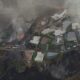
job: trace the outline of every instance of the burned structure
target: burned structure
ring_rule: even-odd
[[[17,73],[24,73],[27,68],[29,69],[33,67],[37,67],[39,72],[46,72],[50,74],[53,77],[60,80],[65,80],[68,78],[80,73],[80,23],[75,21],[76,20],[71,20],[73,19],[71,15],[70,16],[67,9],[60,8],[58,7],[59,8],[49,10],[44,12],[44,14],[42,13],[38,15],[34,18],[30,20],[29,21],[25,19],[25,15],[24,17],[20,15],[16,14],[14,18],[13,17],[14,16],[10,15],[12,17],[4,21],[3,20],[0,15],[1,20],[2,19],[0,22],[1,27],[0,32],[0,75],[2,79],[6,73],[10,70],[13,69],[15,69]],[[1,15],[5,17],[9,17],[8,16],[4,16],[3,12]],[[6,28],[2,27],[4,26],[8,26]],[[4,25],[7,23],[9,25]]]

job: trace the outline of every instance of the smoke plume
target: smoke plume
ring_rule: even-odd
[[[72,18],[73,22],[80,22],[80,0],[66,0],[65,3],[64,7],[68,10],[68,13],[71,17],[72,15],[73,20]]]
[[[19,31],[24,32],[24,27],[26,24],[26,22],[24,21],[28,20],[29,21],[36,18],[39,14],[40,16],[40,13],[43,13],[49,9],[63,7],[64,1],[65,0],[0,0],[0,33],[4,32],[5,27],[6,29],[11,23],[13,25],[14,33],[18,32],[19,34]],[[2,35],[3,34],[0,34],[0,38]],[[28,27],[27,25],[26,29]]]

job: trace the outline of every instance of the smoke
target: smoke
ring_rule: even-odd
[[[38,14],[39,13],[41,12],[39,11],[44,11],[48,8],[55,8],[59,6],[59,7],[63,6],[64,0],[0,0],[0,11],[1,9],[3,13],[3,11],[10,13],[8,14],[16,15],[18,12],[18,14],[23,16],[27,18],[28,19],[30,19],[31,17],[31,19],[36,17]],[[6,10],[8,7],[8,11]]]
[[[24,27],[25,25],[27,29],[28,26],[26,26],[26,22],[24,21],[28,20],[29,21],[36,18],[39,14],[40,16],[40,13],[43,13],[49,9],[55,8],[59,7],[58,8],[63,6],[64,0],[0,0],[0,33],[2,33],[2,30],[4,33],[4,28],[7,28],[11,23],[13,25],[14,33],[18,32],[19,34],[19,30],[22,32],[24,32]],[[0,35],[1,37],[1,34]]]
[[[22,28],[23,33],[24,32],[23,27],[24,26],[26,25],[25,21],[27,20],[29,21],[36,18],[37,16],[41,14],[46,12],[47,10],[55,8],[58,9],[64,8],[68,10],[68,14],[72,17],[73,22],[80,22],[80,7],[79,3],[80,5],[80,0],[0,0],[0,29],[1,27],[0,31],[6,27],[10,24],[12,23],[13,25],[14,30],[15,28],[15,32],[20,30],[17,29],[21,28],[20,29]]]
[[[43,13],[49,9],[60,7],[62,7],[64,2],[64,0],[16,0],[18,1],[17,6],[18,4],[18,9],[21,14],[28,19],[30,19],[34,18],[40,14],[41,13]]]
[[[71,17],[72,16],[73,23],[74,22],[80,22],[80,0],[66,0],[65,3],[64,7],[68,10],[68,13]]]

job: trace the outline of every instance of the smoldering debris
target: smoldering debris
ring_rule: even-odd
[[[10,39],[12,39],[10,42],[5,40],[4,42],[1,42],[0,50],[4,52],[5,51],[12,53],[7,56],[11,56],[10,59],[12,58],[12,60],[15,64],[11,67],[15,67],[18,73],[24,72],[27,67],[30,68],[34,66],[34,65],[38,67],[38,69],[41,73],[42,72],[48,71],[46,72],[52,75],[52,76],[56,78],[61,79],[65,78],[65,77],[70,75],[68,71],[69,71],[69,67],[66,71],[66,66],[70,65],[70,61],[66,63],[66,62],[63,61],[64,56],[69,52],[75,50],[79,51],[80,46],[79,48],[80,37],[79,32],[80,32],[79,23],[74,23],[71,21],[71,17],[67,14],[67,10],[63,10],[61,13],[59,12],[56,13],[56,12],[50,15],[45,16],[47,15],[40,16],[36,18],[30,22],[31,25],[29,29],[25,30],[24,28],[27,27],[25,24],[24,18],[19,16],[19,17],[12,18],[12,27],[13,33],[14,35],[14,30],[15,28],[15,37],[13,41],[13,37],[13,36],[9,38]],[[75,68],[75,69],[70,72],[72,76],[74,73],[75,75],[78,71],[76,71],[76,67]],[[16,61],[19,57],[19,61],[14,62],[15,61],[12,55],[15,53],[14,57],[15,55]],[[65,21],[69,21],[69,24],[64,24]],[[16,34],[18,34],[18,38],[16,35]],[[78,26],[75,25],[78,24]],[[68,34],[71,33],[71,35]],[[71,36],[74,35],[76,36]],[[18,62],[21,61],[23,62]],[[68,38],[69,36],[69,40]],[[46,43],[45,41],[46,39]],[[17,56],[16,54],[17,52]],[[79,64],[78,62],[77,64]],[[75,70],[76,72],[75,74]],[[74,27],[76,28],[73,28]],[[21,54],[18,54],[19,53]],[[64,65],[65,64],[67,65]],[[14,66],[15,65],[17,66]]]
[[[50,1],[46,0],[33,0],[35,1],[29,0],[30,1],[24,0],[18,0],[14,1],[13,5],[11,5],[13,1],[11,1],[8,3],[6,3],[6,0],[1,0],[0,3],[1,4],[0,11],[0,33],[0,49],[1,53],[6,53],[2,56],[6,55],[6,57],[11,63],[15,63],[10,67],[16,68],[16,71],[19,73],[24,72],[27,67],[30,68],[34,66],[38,66],[37,67],[40,72],[46,72],[50,74],[54,77],[60,79],[67,78],[65,77],[71,75],[75,74],[74,75],[78,72],[79,72],[79,69],[76,69],[76,65],[74,63],[75,68],[70,72],[70,69],[72,69],[67,66],[74,67],[70,65],[72,63],[69,63],[71,60],[66,62],[65,62],[64,58],[66,55],[67,54],[74,50],[79,52],[80,46],[80,23],[75,21],[75,16],[77,19],[77,16],[67,13],[70,12],[71,14],[70,9],[67,8],[66,0],[65,2],[62,0],[56,0]],[[8,64],[6,70],[9,69],[10,66]],[[78,60],[79,61],[80,61],[78,58],[77,60],[77,64],[79,64]],[[73,55],[71,58],[73,62]],[[70,54],[67,58],[68,61]],[[76,52],[73,54],[77,54]],[[5,61],[8,63],[6,59]],[[65,3],[66,5],[64,5]],[[15,60],[16,58],[16,62]],[[66,69],[67,67],[67,71]],[[56,5],[53,5],[54,4]]]

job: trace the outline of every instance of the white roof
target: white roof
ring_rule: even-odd
[[[54,29],[47,28],[45,29],[40,33],[44,34],[44,35],[54,31]]]
[[[34,36],[32,40],[30,40],[30,43],[37,44],[35,45],[39,44],[40,36]]]
[[[40,62],[42,62],[44,57],[44,54],[41,52],[37,52],[37,57],[36,55],[35,61]]]
[[[63,30],[57,29],[59,30],[55,30],[54,34],[56,35],[54,36],[58,36],[63,34],[65,32]]]
[[[67,12],[67,10],[64,10],[61,14],[57,14],[57,13],[50,17],[53,18],[55,20],[57,20],[65,16]]]
[[[55,15],[51,16],[52,19],[57,20],[59,19],[59,14],[53,14]]]

